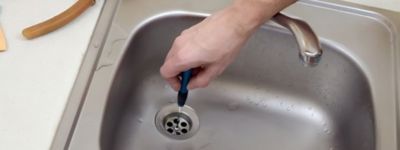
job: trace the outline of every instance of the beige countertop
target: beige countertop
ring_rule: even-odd
[[[47,19],[71,6],[76,0],[1,0],[0,3],[2,9],[0,13],[0,22],[5,32],[8,48],[6,52],[0,53],[0,150],[44,150],[49,149],[67,101],[70,92],[76,77],[98,17],[104,0],[97,0],[97,4],[88,9],[84,14],[68,25],[48,35],[32,40],[27,40],[22,37],[21,32],[23,28]]]

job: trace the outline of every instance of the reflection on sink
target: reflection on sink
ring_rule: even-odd
[[[140,28],[131,39],[112,85],[111,90],[102,124],[101,145],[104,149],[123,150],[132,149],[186,149],[220,149],[241,150],[245,149],[262,150],[266,148],[273,149],[290,149],[305,150],[316,149],[367,150],[374,149],[375,144],[373,111],[371,93],[367,79],[356,63],[342,53],[339,49],[323,43],[324,55],[319,65],[313,68],[305,68],[298,59],[296,41],[286,30],[271,26],[266,26],[258,31],[247,44],[236,61],[226,70],[224,74],[207,88],[193,91],[189,97],[188,104],[197,111],[200,121],[200,129],[196,135],[188,140],[180,142],[169,139],[158,132],[154,124],[154,116],[161,107],[176,101],[176,95],[162,79],[159,73],[159,69],[174,39],[181,31],[203,19],[189,14],[171,14],[155,18]]]
[[[119,1],[107,1],[81,68],[53,143],[52,149],[79,150],[239,150],[247,149],[256,150],[274,149],[293,150],[398,150],[398,124],[399,116],[398,103],[399,72],[400,44],[396,27],[400,26],[400,19],[392,13],[371,8],[342,6],[339,1],[330,2],[313,0],[301,0],[282,12],[306,21],[322,40],[323,55],[319,64],[315,67],[304,67],[298,57],[298,47],[295,39],[288,30],[271,23],[267,23],[259,29],[242,50],[238,58],[223,74],[206,88],[191,91],[187,104],[195,109],[200,121],[200,128],[194,136],[187,140],[171,140],[157,131],[154,121],[156,112],[166,105],[176,101],[176,92],[172,91],[159,74],[159,69],[174,39],[183,30],[200,21],[207,14],[214,12],[230,1],[219,0],[187,1],[171,0],[166,1],[150,0],[121,0]]]

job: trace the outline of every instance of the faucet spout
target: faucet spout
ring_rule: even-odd
[[[319,42],[318,38],[314,32],[311,28],[305,21],[298,19],[293,18],[280,13],[277,13],[272,19],[272,20],[280,25],[285,27],[291,31],[295,37],[298,45],[299,47],[299,56],[304,65],[308,67],[312,67],[317,65],[322,55],[322,49]]]

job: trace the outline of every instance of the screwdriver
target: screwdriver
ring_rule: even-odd
[[[186,102],[188,95],[189,91],[187,87],[189,82],[192,75],[192,70],[190,69],[186,71],[185,71],[180,74],[181,80],[181,84],[180,88],[178,92],[178,96],[177,103],[180,108],[184,106]]]

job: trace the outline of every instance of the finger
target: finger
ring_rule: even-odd
[[[176,37],[171,47],[169,52],[166,57],[166,59],[172,57],[177,53],[175,52],[183,47],[192,37],[198,30],[202,23],[202,22],[199,23],[191,27],[190,28],[183,31],[181,33],[178,37]]]
[[[166,57],[165,56],[165,60],[167,60],[173,57],[175,57],[176,53],[184,46],[184,44],[188,42],[189,38],[189,37],[185,35],[181,35],[177,37],[176,37]]]
[[[165,59],[166,60],[175,56],[178,51],[182,49],[182,47],[186,45],[188,41],[192,38],[192,36],[196,35],[196,33],[199,29],[207,20],[208,19],[204,19],[204,20],[200,22],[185,30],[183,30],[179,36],[175,38],[175,39]]]
[[[198,74],[204,70],[204,67],[195,67],[197,68],[192,68],[192,77],[197,76],[197,74]]]
[[[177,77],[181,72],[188,69],[197,67],[197,63],[186,64],[185,66],[185,61],[181,62],[178,60],[183,60],[176,56],[179,51],[184,50],[183,47],[193,35],[197,32],[203,21],[188,29],[184,30],[174,41],[172,46],[166,57],[163,65],[160,69],[160,72],[163,78],[165,78],[170,85],[174,90],[178,90],[180,86],[180,83],[178,78]]]
[[[180,68],[175,68],[178,66],[178,62],[179,64],[183,64],[182,60],[177,56],[177,54],[179,51],[179,50],[183,48],[183,43],[186,42],[185,38],[184,38],[180,36],[176,38],[172,46],[165,59],[163,64],[160,69],[160,74],[161,72],[162,77],[166,79],[176,77],[180,72],[178,71],[182,69]]]
[[[179,75],[182,72],[186,70],[200,66],[202,64],[198,61],[192,61],[176,59],[176,57],[175,57],[167,60],[166,61],[160,69],[160,74],[161,72],[162,77],[166,79],[175,77]]]
[[[212,80],[217,76],[219,75],[220,69],[218,65],[213,65],[209,67],[206,67],[203,71],[198,73],[198,75],[193,77],[189,83],[188,88],[191,89],[199,88],[203,88],[208,86],[211,80]]]
[[[186,43],[186,45],[182,47],[176,46],[175,48],[181,49],[179,50],[173,49],[170,51],[174,51],[175,54],[170,57],[166,59],[163,65],[160,69],[160,71],[161,75],[165,78],[170,78],[175,77],[180,73],[184,71],[189,69],[196,68],[205,64],[204,59],[201,59],[198,53],[196,53],[202,50],[195,46],[189,43]]]
[[[180,82],[178,78],[177,77],[173,77],[171,78],[167,78],[166,80],[169,84],[173,90],[178,91],[180,87]]]

